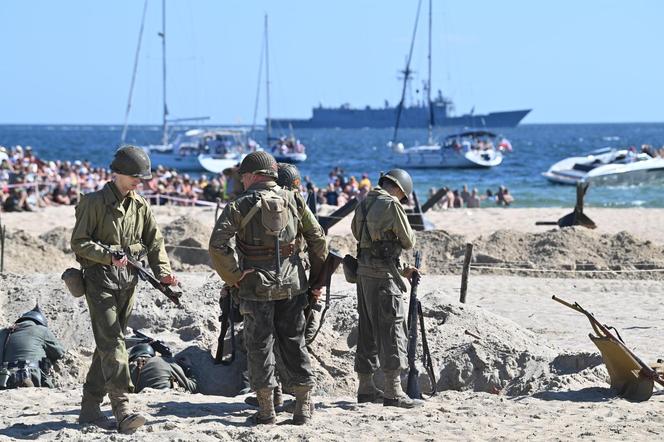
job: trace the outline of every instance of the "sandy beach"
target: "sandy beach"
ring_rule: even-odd
[[[132,396],[136,408],[150,417],[147,425],[132,436],[92,427],[80,428],[76,422],[81,387],[94,346],[85,302],[70,296],[59,278],[63,269],[74,262],[65,240],[73,224],[73,207],[60,207],[36,213],[3,214],[2,221],[8,231],[6,272],[0,275],[0,326],[8,325],[38,300],[68,352],[56,369],[57,390],[31,389],[0,392],[4,405],[0,418],[0,439],[157,440],[369,440],[562,440],[585,438],[592,440],[661,439],[664,434],[664,394],[658,392],[646,403],[632,403],[614,396],[608,387],[608,375],[588,335],[591,330],[585,317],[551,300],[551,294],[582,304],[604,322],[616,327],[632,350],[649,363],[664,357],[660,343],[664,325],[662,272],[644,270],[663,268],[664,234],[658,228],[664,218],[662,209],[587,209],[586,213],[599,225],[595,231],[578,228],[560,230],[533,225],[537,220],[555,220],[570,211],[566,209],[479,209],[426,213],[440,231],[418,233],[418,244],[425,256],[426,272],[420,290],[439,391],[418,412],[388,409],[376,404],[356,405],[354,395],[356,383],[353,371],[357,321],[354,287],[336,273],[331,284],[334,298],[323,328],[310,350],[317,380],[315,421],[304,427],[290,425],[290,412],[279,412],[277,426],[254,428],[246,420],[255,410],[244,403],[244,396],[235,396],[241,363],[228,367],[212,365],[212,356],[219,330],[217,296],[222,283],[205,263],[201,250],[213,222],[214,210],[177,207],[154,208],[186,291],[181,310],[163,301],[160,295],[142,282],[138,289],[138,300],[129,325],[161,339],[196,363],[195,373],[202,381],[204,394],[151,391]],[[459,304],[460,270],[463,246],[470,241],[476,244],[477,253],[469,280],[466,304]],[[331,230],[331,243],[344,250],[352,249],[347,218]],[[492,263],[506,266],[516,262],[533,267],[534,272],[487,271],[478,268]],[[598,274],[581,273],[580,261],[592,263]],[[420,376],[420,384],[426,393],[431,387],[426,376]],[[110,408],[106,402],[103,408],[110,417]]]

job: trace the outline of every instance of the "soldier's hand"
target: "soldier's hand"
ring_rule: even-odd
[[[322,287],[318,288],[314,288],[310,289],[310,294],[314,301],[318,302],[320,299],[322,295]]]
[[[255,269],[246,269],[248,270],[244,270],[241,276],[238,280],[234,285],[237,288],[239,288],[240,283],[244,278],[246,275],[255,271]]]
[[[165,285],[175,286],[178,284],[178,280],[174,274],[169,274],[160,278],[160,282]]]
[[[124,254],[120,259],[116,259],[116,257],[112,255],[112,264],[117,267],[124,267],[126,266],[128,261],[126,256]]]

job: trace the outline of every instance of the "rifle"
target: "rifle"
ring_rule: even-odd
[[[422,347],[423,349],[422,362],[426,370],[431,382],[432,388],[431,397],[436,393],[436,385],[435,374],[429,349],[424,322],[424,318],[420,301],[417,298],[417,291],[421,277],[419,273],[421,262],[421,254],[418,250],[415,254],[415,267],[418,271],[413,273],[411,280],[411,289],[408,316],[408,346],[407,355],[409,368],[406,394],[413,399],[422,399],[422,395],[420,390],[418,381],[419,375],[415,362],[417,349],[417,342],[418,324],[422,337]]]
[[[312,284],[311,288],[319,288],[325,286],[326,290],[325,295],[325,306],[321,314],[320,322],[316,331],[311,338],[306,343],[306,345],[310,345],[314,341],[324,322],[325,316],[329,308],[331,299],[331,279],[332,275],[343,261],[343,257],[336,251],[330,250],[319,274],[316,281]],[[311,309],[306,318],[308,323],[311,316]],[[319,305],[311,307],[312,309],[317,307],[320,309]]]
[[[664,376],[659,373],[647,364],[636,355],[627,347],[617,331],[615,335],[610,331],[611,328],[615,331],[614,327],[610,327],[599,322],[592,313],[584,309],[577,303],[571,304],[553,295],[552,299],[572,309],[585,315],[588,319],[593,329],[597,335],[601,337],[603,336],[612,341],[620,347],[636,361],[641,368],[640,374],[647,378],[652,380],[664,386]],[[588,335],[593,338],[592,334]]]
[[[221,326],[221,330],[218,339],[218,345],[214,361],[215,365],[229,365],[234,361],[235,357],[236,344],[235,339],[234,319],[231,315],[232,303],[231,287],[225,284],[221,291],[219,301],[221,312],[219,319]],[[223,357],[225,337],[230,324],[231,332],[231,350],[230,357],[225,359]]]
[[[132,342],[134,345],[142,343],[146,343],[150,345],[154,350],[162,355],[162,356],[171,357],[173,356],[172,350],[161,340],[157,340],[143,333],[137,329],[132,329],[133,334],[134,332],[135,337],[127,337],[126,340]]]
[[[142,262],[134,258],[130,254],[120,250],[114,250],[107,246],[96,241],[92,241],[98,246],[112,254],[115,259],[118,260],[126,256],[128,264],[129,264],[136,269],[140,279],[149,283],[155,288],[164,294],[171,301],[178,306],[181,306],[179,298],[183,295],[181,291],[175,291],[169,286],[162,283],[151,274],[149,270],[145,268]],[[179,283],[177,287],[181,287]]]

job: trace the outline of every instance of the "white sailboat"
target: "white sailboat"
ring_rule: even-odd
[[[432,66],[431,62],[432,44],[432,0],[429,0],[428,43],[428,78],[426,82],[427,104],[429,111],[427,142],[406,148],[403,144],[397,141],[400,116],[404,105],[406,87],[411,75],[410,65],[417,28],[421,4],[419,0],[414,30],[406,66],[403,72],[404,78],[401,99],[398,109],[393,139],[388,145],[392,149],[395,163],[401,168],[487,168],[497,166],[503,161],[503,148],[512,147],[506,139],[502,139],[497,147],[495,141],[497,135],[487,131],[467,131],[448,136],[442,144],[433,140],[433,117],[431,93]]]

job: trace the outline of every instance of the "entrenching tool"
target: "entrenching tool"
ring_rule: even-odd
[[[584,197],[590,183],[577,183],[577,200],[574,211],[562,217],[557,221],[537,221],[535,225],[557,225],[560,227],[567,227],[579,225],[590,229],[594,229],[598,226],[587,216],[583,212]]]

